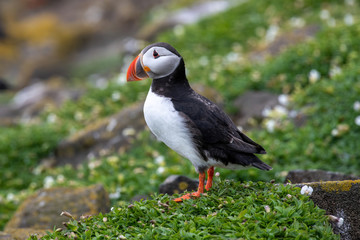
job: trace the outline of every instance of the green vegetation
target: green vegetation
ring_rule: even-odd
[[[167,195],[156,196],[151,200],[116,206],[109,214],[102,214],[78,221],[74,220],[69,221],[65,230],[59,230],[47,235],[42,239],[63,239],[67,238],[76,239],[191,239],[330,239],[340,239],[332,231],[322,210],[317,207],[305,196],[300,194],[300,189],[289,186],[277,185],[262,182],[241,184],[235,181],[223,180],[215,184],[215,188],[200,199],[187,201],[181,204],[171,201]]]
[[[360,33],[359,6],[336,1],[273,1],[248,1],[222,14],[204,20],[194,25],[176,28],[160,36],[158,40],[168,42],[175,46],[185,59],[190,83],[202,83],[213,87],[224,97],[227,112],[235,111],[230,102],[247,90],[264,90],[286,95],[288,103],[279,110],[270,110],[263,122],[252,121],[255,128],[245,133],[264,146],[268,153],[260,158],[274,167],[274,171],[264,172],[254,169],[235,171],[217,169],[223,178],[245,181],[268,181],[272,178],[281,183],[287,171],[295,169],[323,169],[355,174],[360,173],[360,152],[358,151],[360,127],[355,121],[360,112],[353,107],[355,102],[360,100],[360,49],[358,45]],[[182,158],[162,144],[153,140],[149,132],[145,131],[137,136],[132,148],[124,154],[114,154],[104,158],[94,159],[75,170],[68,166],[48,169],[39,164],[40,160],[51,155],[57,143],[63,138],[104,117],[108,116],[137,101],[145,98],[151,81],[146,81],[126,84],[114,78],[104,89],[91,88],[78,102],[68,102],[58,110],[49,110],[33,124],[0,129],[0,213],[10,213],[0,215],[0,229],[4,225],[20,201],[30,193],[48,184],[46,179],[53,179],[52,184],[74,186],[102,183],[113,196],[113,205],[123,207],[106,215],[108,222],[101,222],[104,216],[98,216],[80,223],[73,222],[69,230],[81,235],[86,227],[96,222],[100,227],[87,232],[93,236],[101,235],[105,227],[123,217],[133,218],[132,211],[139,208],[143,214],[152,211],[151,215],[160,227],[151,229],[147,219],[140,220],[147,226],[141,229],[136,221],[132,227],[137,228],[134,232],[149,237],[168,233],[172,221],[185,222],[181,213],[196,211],[206,219],[197,224],[191,216],[185,227],[170,233],[185,238],[193,234],[218,234],[216,228],[204,230],[206,226],[213,226],[219,218],[232,217],[247,220],[245,225],[237,224],[235,228],[245,235],[238,236],[229,231],[229,236],[246,238],[248,232],[255,229],[261,239],[271,221],[280,222],[269,229],[270,233],[277,237],[284,236],[280,229],[284,227],[298,233],[299,239],[321,238],[321,234],[330,234],[324,228],[323,213],[315,208],[303,197],[298,196],[293,189],[270,186],[266,184],[250,184],[252,192],[242,189],[234,195],[222,186],[230,183],[221,182],[206,198],[179,205],[170,204],[174,218],[162,219],[153,206],[157,204],[156,200],[135,204],[133,210],[126,208],[124,204],[137,194],[148,194],[156,192],[159,185],[169,174],[180,174],[197,177],[190,162]],[[315,25],[320,29],[313,38],[290,47],[275,56],[268,56],[257,62],[249,60],[254,53],[271,43],[271,30],[284,35],[294,30]],[[258,216],[264,213],[263,206],[268,205],[278,213],[285,211],[279,202],[268,202],[264,200],[245,208],[248,199],[256,199],[253,194],[264,195],[279,194],[281,199],[288,194],[296,196],[293,208],[300,217],[292,223],[278,217],[294,212]],[[232,210],[235,214],[218,211],[217,217],[207,217],[219,203],[215,196],[234,198],[235,203]],[[126,236],[128,225],[113,227],[114,233],[108,232],[103,235],[122,234]],[[157,200],[167,202],[168,196],[158,196]],[[305,119],[300,127],[295,124],[298,118]],[[256,225],[249,218],[259,219],[260,224]],[[193,203],[199,207],[189,211]],[[207,206],[203,213],[200,206]]]

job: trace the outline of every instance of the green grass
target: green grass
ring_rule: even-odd
[[[274,179],[278,182],[283,181],[286,172],[293,169],[321,169],[356,174],[360,173],[360,154],[358,150],[360,127],[356,125],[354,120],[360,113],[353,109],[354,101],[360,101],[359,39],[360,33],[359,17],[359,5],[352,6],[344,5],[342,1],[280,1],[272,2],[264,1],[248,1],[222,14],[203,20],[197,24],[164,33],[158,40],[168,42],[175,46],[185,59],[190,82],[206,84],[216,89],[224,97],[225,107],[228,112],[234,111],[231,102],[246,90],[264,90],[287,95],[290,99],[287,111],[295,110],[299,115],[306,115],[306,122],[300,127],[295,126],[293,119],[288,114],[280,116],[269,116],[262,122],[254,122],[254,129],[245,133],[265,147],[268,153],[260,158],[274,167],[273,171],[265,172],[254,169],[242,171],[233,171],[218,169],[222,177],[239,181],[267,181]],[[102,183],[110,193],[117,193],[121,195],[112,199],[113,206],[123,205],[135,195],[156,193],[159,185],[170,174],[181,174],[196,178],[196,173],[188,160],[182,158],[162,144],[154,140],[147,129],[137,136],[130,150],[122,154],[115,153],[110,156],[92,160],[75,170],[68,166],[47,169],[39,164],[43,158],[51,157],[58,142],[64,138],[103,118],[108,116],[137,101],[144,100],[151,80],[126,84],[114,77],[106,87],[101,89],[90,87],[85,95],[76,102],[68,102],[59,109],[49,109],[34,123],[0,129],[0,213],[0,229],[3,227],[20,202],[32,192],[45,186],[44,179],[51,176],[54,180],[54,185],[75,186],[84,186],[96,183]],[[264,37],[269,26],[278,25],[280,34],[293,30],[292,17],[301,18],[306,26],[316,24],[321,30],[313,39],[293,46],[276,56],[266,58],[263,63],[252,63],[248,57],[252,52],[265,43]],[[321,9],[327,9],[336,23],[335,27],[329,26],[329,20],[321,18]],[[350,26],[344,24],[343,17],[349,13],[353,15],[355,23]],[[317,70],[321,76],[317,81],[309,81],[310,70]],[[275,131],[268,131],[265,124],[269,121],[275,121]],[[333,129],[342,129],[337,136],[332,135]],[[315,208],[307,208],[303,214],[310,214]],[[264,194],[261,186],[257,190],[257,194]],[[334,69],[339,72],[336,76],[330,74]],[[89,69],[79,69],[80,75]],[[310,204],[300,197],[305,205]],[[121,214],[116,211],[109,214]]]
[[[42,239],[64,239],[68,238],[75,239],[123,239],[305,239],[339,239],[339,236],[333,234],[323,210],[316,207],[307,197],[300,194],[300,189],[293,187],[260,182],[255,183],[251,182],[240,184],[236,181],[220,180],[207,195],[195,200],[188,200],[182,203],[175,203],[168,195],[159,195],[150,200],[116,206],[110,213],[97,215],[84,220],[72,220],[66,224],[65,228],[49,234]]]

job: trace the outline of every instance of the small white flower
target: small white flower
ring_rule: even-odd
[[[231,62],[236,62],[239,58],[239,54],[235,52],[232,52],[228,53],[225,57],[226,61]]]
[[[313,188],[310,186],[305,185],[301,188],[301,192],[299,192],[303,195],[306,195],[311,196],[313,191]]]
[[[119,187],[117,187],[114,193],[110,193],[109,196],[110,199],[119,199],[121,195],[121,188]]]
[[[95,86],[100,89],[104,89],[108,86],[108,82],[106,78],[102,77],[100,77],[96,79],[95,82]]]
[[[318,81],[319,80],[321,76],[319,72],[315,69],[312,69],[309,73],[308,77],[310,82],[310,83],[314,83]]]
[[[159,165],[160,165],[164,164],[164,160],[165,160],[164,156],[160,155],[155,158],[155,163]]]
[[[43,185],[44,183],[44,188],[48,188],[52,187],[55,181],[53,177],[51,176],[47,176],[44,178]]]
[[[184,35],[185,31],[184,26],[179,24],[180,25],[176,25],[173,30],[175,35],[177,36],[181,36]]]
[[[52,113],[48,115],[47,118],[47,122],[50,123],[54,123],[57,119],[57,118],[56,114]]]
[[[265,36],[265,40],[268,44],[269,43],[275,40],[276,37],[279,31],[279,27],[276,25],[270,25],[270,26],[267,31]]]
[[[121,96],[121,93],[116,91],[117,92],[112,93],[112,97],[111,95],[113,101],[115,102],[116,101],[120,100]]]
[[[269,213],[271,210],[269,206],[267,205],[265,205],[264,208],[266,213]]]
[[[348,13],[347,13],[344,18],[344,23],[349,26],[350,26],[354,24],[354,19],[352,15]]]
[[[126,74],[124,73],[120,73],[117,78],[116,83],[121,86],[126,84],[127,80],[126,79]]]
[[[330,73],[329,74],[332,79],[334,77],[341,74],[342,73],[342,69],[340,67],[336,66],[335,66],[330,69]]]
[[[74,119],[78,121],[81,121],[84,117],[83,113],[81,112],[75,112]]]
[[[209,60],[207,56],[201,56],[199,59],[199,64],[202,66],[207,66],[209,64]]]
[[[289,96],[285,94],[282,94],[278,96],[278,99],[279,103],[285,106],[287,106],[289,103]]]
[[[270,132],[274,132],[276,124],[276,121],[272,119],[270,119],[265,122],[266,129]]]
[[[343,218],[339,218],[337,225],[339,227],[341,227],[343,225],[344,221],[344,219]]]
[[[287,116],[288,111],[285,107],[280,105],[276,105],[274,108],[273,112],[274,112],[275,117],[282,117]]]
[[[134,136],[136,134],[136,130],[134,128],[130,127],[126,128],[122,131],[122,133],[125,137],[126,136]]]
[[[264,117],[268,117],[270,115],[271,109],[269,107],[265,107],[262,111],[262,116]]]
[[[330,221],[336,223],[339,228],[343,225],[344,221],[344,219],[340,217],[340,218],[336,216],[332,215],[328,215]]]
[[[330,14],[328,10],[324,9],[323,8],[320,12],[320,17],[322,20],[326,20],[330,18]]]
[[[220,172],[216,172],[215,175],[215,177],[220,177]]]
[[[156,172],[158,173],[156,174],[160,174],[164,173],[165,169],[164,167],[159,167]]]
[[[338,136],[339,136],[339,132],[337,128],[336,128],[331,131],[331,135],[335,137]]]
[[[6,196],[6,200],[9,201],[14,201],[15,199],[15,195],[12,193],[8,193]]]
[[[356,111],[360,111],[360,101],[356,101],[353,106],[353,109]]]
[[[100,166],[101,165],[101,161],[99,160],[93,160],[92,162],[91,160],[88,164],[89,169],[93,170],[94,169]]]
[[[290,20],[290,22],[291,26],[299,28],[303,27],[305,24],[305,23],[304,19],[297,17],[292,17]]]
[[[65,177],[61,174],[57,176],[56,181],[59,183],[64,183],[65,179]]]
[[[360,126],[360,115],[356,117],[355,120],[355,124],[359,126]]]

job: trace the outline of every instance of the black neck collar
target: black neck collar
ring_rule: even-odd
[[[183,59],[181,58],[179,65],[172,74],[168,75],[168,76],[156,79],[153,79],[151,87],[152,91],[158,95],[159,95],[171,98],[175,98],[185,95],[183,94],[187,94],[192,91],[185,74],[185,65]]]

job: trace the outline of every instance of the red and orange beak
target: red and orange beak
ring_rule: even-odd
[[[145,70],[144,69],[141,62],[142,54],[140,53],[131,63],[128,69],[127,74],[127,81],[139,81],[141,80],[149,77]]]

